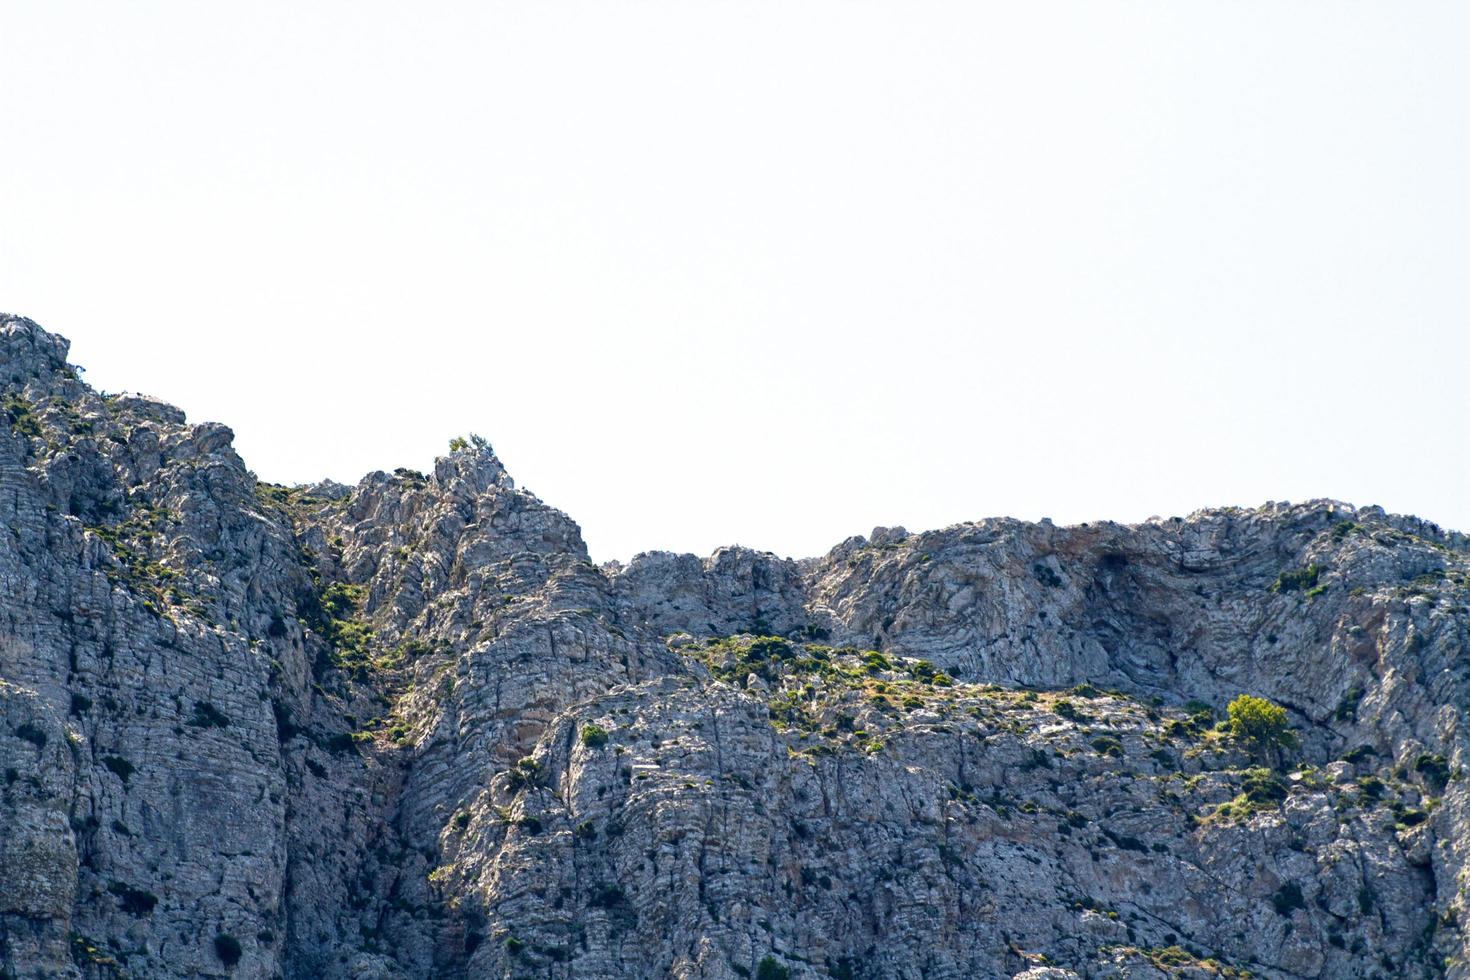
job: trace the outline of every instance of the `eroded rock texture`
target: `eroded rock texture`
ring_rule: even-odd
[[[993,519],[921,534],[883,528],[801,563],[733,547],[708,558],[646,553],[625,566],[590,564],[575,522],[519,489],[481,441],[461,442],[428,473],[372,473],[355,487],[262,485],[233,451],[231,431],[145,397],[94,393],[66,362],[67,343],[22,318],[0,317],[0,977],[654,978],[1373,977],[1464,975],[1466,865],[1469,542],[1423,521],[1330,502],[1214,510],[1144,524],[1059,527]],[[1253,742],[1218,722],[1242,692],[1286,706],[1296,745]]]

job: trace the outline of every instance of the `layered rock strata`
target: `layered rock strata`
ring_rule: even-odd
[[[645,553],[626,565],[592,565],[575,522],[516,486],[482,440],[458,440],[431,472],[372,473],[355,486],[279,487],[259,482],[232,448],[232,432],[144,396],[96,393],[67,362],[67,342],[20,317],[0,324],[0,977],[537,977],[554,978],[1367,977],[1464,975],[1470,953],[1462,930],[1470,833],[1462,714],[1470,702],[1470,542],[1424,521],[1329,501],[1204,510],[1183,518],[1071,527],[992,519],[919,534],[884,528],[799,563],[736,547],[707,558]],[[1220,725],[1227,703],[1245,692],[1287,708],[1296,744],[1265,746]]]

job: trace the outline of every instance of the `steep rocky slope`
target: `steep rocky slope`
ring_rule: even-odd
[[[1332,502],[1214,510],[1144,524],[1059,527],[993,519],[921,534],[883,528],[801,563],[734,547],[706,558],[645,553],[626,566],[592,566],[575,522],[516,487],[485,443],[461,441],[429,473],[372,473],[355,487],[259,484],[231,447],[232,433],[143,396],[103,396],[80,382],[63,341],[22,318],[3,317],[0,332],[0,977],[544,977],[548,978],[1369,977],[1464,975],[1470,954],[1462,928],[1470,834],[1461,713],[1470,702],[1470,541],[1425,522]],[[1274,749],[1235,735],[1216,721],[1242,692],[1286,706],[1299,744]]]

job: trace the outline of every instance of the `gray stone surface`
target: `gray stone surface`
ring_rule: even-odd
[[[1218,509],[1136,525],[1057,526],[995,519],[922,533],[884,527],[802,562],[732,547],[706,558],[650,552],[625,565],[592,566],[575,522],[516,486],[484,442],[459,443],[427,473],[371,473],[355,487],[261,485],[232,449],[232,432],[141,395],[102,396],[78,380],[64,342],[21,317],[0,318],[0,977],[337,977],[758,978],[1379,977],[1464,975],[1468,827],[1463,712],[1470,701],[1470,542],[1425,522],[1330,501]],[[1298,745],[1270,751],[1215,724],[1242,692],[1286,706]]]

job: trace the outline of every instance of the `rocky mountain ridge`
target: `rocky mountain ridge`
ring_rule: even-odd
[[[647,553],[625,565],[593,566],[573,520],[517,487],[483,440],[458,440],[431,472],[372,473],[355,486],[278,487],[258,482],[233,449],[231,432],[142,395],[101,396],[67,363],[67,342],[20,317],[0,321],[0,771],[0,976],[885,978],[1250,976],[1291,978],[1464,975],[1467,844],[1464,712],[1470,675],[1470,540],[1424,521],[1328,501],[1200,511],[1186,518],[1070,527],[992,519],[919,534],[884,528],[799,563],[738,547],[708,557]],[[1271,753],[1218,723],[1239,694],[1262,696],[1288,709],[1297,746]]]

